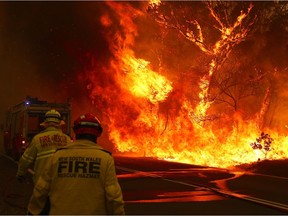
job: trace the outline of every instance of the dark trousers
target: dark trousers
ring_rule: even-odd
[[[49,196],[48,198],[43,209],[40,213],[40,215],[49,215],[50,209],[50,201]]]

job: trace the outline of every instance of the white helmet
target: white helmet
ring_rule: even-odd
[[[55,123],[53,124],[60,125],[65,124],[63,120],[61,119],[61,115],[57,110],[53,109],[50,110],[45,113],[44,123],[43,121],[40,125],[43,126],[45,126],[50,123]]]

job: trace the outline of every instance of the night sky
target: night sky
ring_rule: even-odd
[[[7,108],[24,100],[27,96],[36,97],[40,100],[45,100],[53,102],[65,102],[69,97],[72,104],[74,113],[79,110],[88,112],[90,107],[85,80],[79,78],[79,76],[89,62],[88,56],[92,53],[100,60],[109,58],[109,52],[107,49],[107,43],[102,36],[99,21],[99,16],[104,5],[105,2],[14,2],[0,2],[0,56],[1,62],[0,66],[1,94],[1,100],[0,109],[2,123]]]

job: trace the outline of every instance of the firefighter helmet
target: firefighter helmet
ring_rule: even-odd
[[[75,120],[74,123],[73,129],[76,135],[81,134],[89,134],[93,135],[97,137],[100,137],[102,133],[102,129],[103,131],[100,121],[95,116],[90,113],[88,113],[83,115],[82,115]]]
[[[53,109],[50,110],[45,113],[44,122],[40,124],[43,126],[45,126],[49,123],[52,123],[61,124],[61,125],[65,123],[63,122],[65,121],[61,120],[61,115],[57,110]]]

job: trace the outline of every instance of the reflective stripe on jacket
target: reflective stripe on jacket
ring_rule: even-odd
[[[121,188],[117,179],[113,157],[97,144],[88,140],[76,140],[74,143],[56,151],[43,174],[40,178],[35,187],[28,207],[29,212],[33,214],[39,214],[43,208],[49,193],[49,198],[51,205],[50,214],[63,215],[61,214],[78,215],[86,215],[125,214],[124,209],[124,203]]]
[[[57,148],[65,146],[72,141],[69,136],[63,133],[61,129],[54,127],[47,127],[46,129],[34,136],[31,142],[20,159],[18,165],[18,169],[17,174],[18,176],[25,175],[30,167],[34,164],[33,171],[34,169],[35,174],[33,178],[35,184],[45,167],[49,158],[54,154]]]

